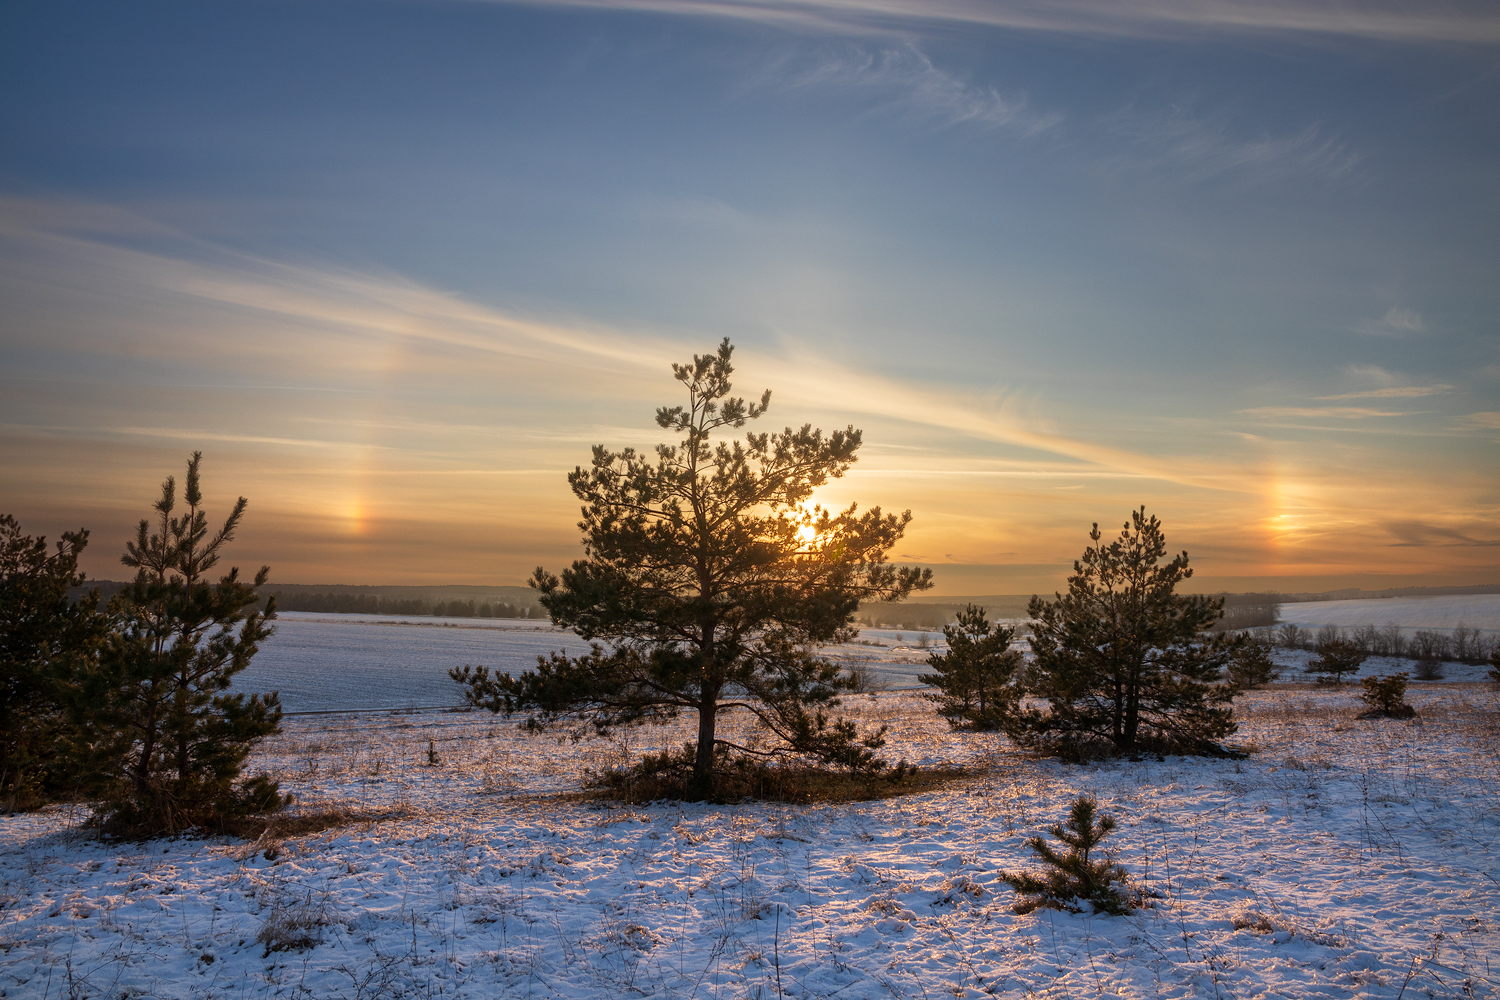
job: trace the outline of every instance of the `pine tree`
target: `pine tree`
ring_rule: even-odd
[[[1073,900],[1088,901],[1096,912],[1121,915],[1133,907],[1124,887],[1129,877],[1123,868],[1107,859],[1093,859],[1090,852],[1117,827],[1113,817],[1100,815],[1095,823],[1097,804],[1092,798],[1081,796],[1073,803],[1067,823],[1052,826],[1048,831],[1070,850],[1063,854],[1040,836],[1033,836],[1026,843],[1047,867],[1039,874],[1027,873],[1003,874],[999,877],[1019,893],[1033,897],[1016,904],[1016,912],[1025,913],[1043,906],[1077,910]]]
[[[1326,675],[1321,680],[1336,684],[1341,684],[1345,673],[1355,673],[1368,657],[1355,643],[1342,639],[1336,639],[1319,644],[1316,648],[1319,658],[1309,661],[1307,671],[1311,673],[1320,673]]]
[[[1370,707],[1359,718],[1412,718],[1416,713],[1414,707],[1405,701],[1408,677],[1407,673],[1399,673],[1384,677],[1367,677],[1362,680],[1363,692],[1360,698]]]
[[[50,555],[45,539],[23,535],[18,521],[10,515],[0,515],[0,805],[12,809],[39,805],[55,794],[67,790],[67,765],[57,751],[65,739],[66,722],[61,705],[61,692],[102,637],[105,618],[97,612],[97,592],[73,601],[68,592],[84,583],[84,576],[77,571],[78,556],[87,544],[88,531],[65,532]]]
[[[97,667],[84,675],[72,709],[92,738],[78,753],[90,763],[93,778],[105,800],[108,826],[139,836],[219,823],[235,815],[277,809],[282,801],[274,782],[262,775],[235,786],[253,743],[278,730],[281,712],[277,695],[227,694],[234,675],[243,670],[272,630],[266,622],[275,616],[274,598],[263,613],[254,609],[270,568],[263,567],[250,585],[242,581],[234,567],[214,585],[204,579],[235,532],[248,502],[241,496],[219,531],[210,535],[199,479],[200,452],[188,461],[184,495],[186,510],[177,517],[176,479],[169,476],[155,505],[157,530],[144,518],[121,561],[138,572],[133,582],[110,603],[115,626],[99,654]]]
[[[1162,565],[1167,548],[1159,520],[1136,510],[1116,541],[1103,545],[1097,523],[1088,536],[1095,544],[1087,548],[1068,581],[1068,593],[1049,602],[1033,596],[1028,609],[1033,618],[1031,645],[1036,657],[1027,681],[1029,693],[1049,700],[1049,712],[1029,711],[1020,721],[1017,737],[1034,745],[1069,749],[1082,740],[1107,740],[1118,750],[1132,752],[1142,747],[1214,754],[1230,753],[1216,742],[1236,730],[1229,704],[1235,689],[1220,681],[1223,670],[1246,641],[1241,637],[1207,631],[1221,616],[1222,599],[1176,596],[1175,587],[1192,574],[1185,551]]]
[[[937,688],[939,692],[922,695],[937,704],[937,712],[946,717],[953,729],[995,730],[1014,724],[1023,690],[1014,682],[1023,658],[1019,652],[1009,649],[1016,633],[1014,628],[992,625],[987,619],[983,608],[970,604],[957,617],[957,622],[943,627],[948,652],[931,654],[926,662],[935,672],[919,676],[919,681]]]
[[[1269,684],[1280,676],[1279,669],[1270,656],[1268,646],[1262,642],[1247,641],[1234,656],[1229,665],[1228,672],[1229,681],[1237,690],[1249,690]]]
[[[849,508],[838,513],[806,505],[813,491],[854,464],[862,435],[852,427],[826,435],[810,427],[717,442],[714,435],[763,416],[770,402],[769,389],[755,403],[731,397],[732,349],[726,338],[717,351],[672,369],[688,391],[688,405],[659,408],[657,426],[684,435],[679,444],[658,444],[654,457],[595,446],[591,468],[572,472],[568,483],[583,504],[584,557],[557,576],[539,568],[531,581],[554,623],[606,644],[579,658],[558,653],[516,678],[466,666],[451,672],[471,704],[499,712],[527,711],[537,727],[568,720],[600,734],[616,726],[670,721],[685,712],[696,714],[698,739],[687,748],[681,763],[692,770],[687,794],[708,798],[732,767],[727,755],[802,756],[854,769],[873,769],[881,735],[857,733],[853,724],[827,716],[856,681],[836,664],[815,655],[817,644],[853,639],[852,618],[861,600],[895,600],[929,586],[930,571],[888,566],[884,560],[911,518]],[[716,723],[728,713],[748,713],[758,724],[764,744],[754,747],[727,738]]]

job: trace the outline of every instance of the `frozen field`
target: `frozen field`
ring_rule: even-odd
[[[571,633],[534,621],[283,613],[276,621],[276,633],[235,680],[234,690],[248,692],[279,691],[285,712],[313,712],[460,706],[462,690],[448,678],[448,669],[467,663],[515,673],[535,667],[536,657],[560,649],[582,653],[589,645]],[[828,647],[822,652],[848,666],[868,671],[872,685],[891,689],[916,688],[928,654],[945,649],[942,634],[865,628],[856,643]],[[1366,622],[1360,607],[1345,615],[1344,605],[1396,605],[1400,623],[1412,628],[1429,626],[1419,614],[1402,609],[1404,600],[1448,602],[1446,614],[1474,611],[1465,598],[1423,598],[1285,605],[1283,618],[1307,626],[1330,623],[1316,616],[1328,608],[1331,621],[1344,626]],[[1411,669],[1411,662],[1372,657],[1359,676]],[[1289,669],[1284,681],[1306,681],[1300,670],[1310,655],[1278,651],[1276,655]],[[1482,680],[1488,668],[1450,664],[1443,669],[1448,680]]]
[[[1409,629],[1430,629],[1451,630],[1461,625],[1491,631],[1500,631],[1500,594],[1456,595],[1299,603],[1282,604],[1280,621],[1313,628],[1330,624],[1347,627],[1371,624],[1379,625],[1396,624]]]
[[[448,676],[449,669],[466,663],[515,674],[535,667],[537,657],[562,648],[574,653],[586,652],[589,646],[572,633],[532,620],[474,619],[349,615],[288,612],[277,617],[274,632],[247,669],[235,677],[234,690],[248,692],[279,691],[285,712],[459,706],[462,690]],[[924,633],[865,630],[860,643],[829,648],[827,654],[850,664],[870,664],[887,686],[914,686],[929,650],[917,645]],[[941,646],[941,632],[925,636]]]
[[[454,706],[462,703],[461,690],[448,676],[448,669],[464,664],[482,664],[513,674],[535,666],[537,657],[559,649],[585,653],[589,645],[573,634],[533,620],[475,619],[349,615],[285,612],[275,620],[275,632],[245,670],[235,678],[234,691],[279,691],[285,712]]]
[[[1418,722],[1359,721],[1350,691],[1281,688],[1241,698],[1242,740],[1257,749],[1246,762],[1169,758],[1083,767],[1023,758],[998,736],[952,734],[910,693],[852,697],[846,705],[864,721],[893,724],[892,759],[971,767],[973,776],[931,794],[841,806],[659,804],[619,809],[557,795],[577,788],[582,768],[637,755],[646,744],[557,744],[479,712],[296,717],[256,757],[300,797],[299,814],[337,808],[353,818],[329,830],[254,844],[195,838],[137,844],[102,844],[79,830],[72,809],[0,818],[0,991],[6,997],[315,998],[434,997],[656,997],[855,998],[972,996],[1131,997],[1495,997],[1500,976],[1500,821],[1497,695],[1490,685],[1439,684],[1415,691]],[[1076,793],[1093,793],[1121,823],[1109,845],[1153,899],[1151,907],[1117,919],[1042,910],[1019,917],[997,872],[1030,865],[1023,838],[1060,819]],[[642,734],[678,742],[686,730]],[[429,740],[442,762],[428,766]]]

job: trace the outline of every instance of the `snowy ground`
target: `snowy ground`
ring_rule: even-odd
[[[1310,628],[1331,624],[1344,627],[1397,624],[1406,629],[1435,629],[1447,631],[1463,626],[1491,631],[1500,630],[1500,594],[1446,595],[1427,597],[1406,597],[1283,604],[1280,621]]]
[[[479,712],[293,718],[256,759],[300,797],[304,814],[335,807],[368,817],[317,833],[256,844],[193,838],[138,844],[102,844],[77,828],[80,813],[67,809],[0,818],[0,994],[9,997],[922,997],[959,996],[1342,997],[1495,996],[1500,993],[1500,801],[1496,801],[1500,698],[1491,685],[1441,683],[1416,690],[1417,722],[1358,721],[1352,691],[1282,687],[1240,699],[1241,739],[1257,751],[1244,762],[1173,758],[1083,766],[1025,759],[998,736],[950,734],[919,699],[899,692],[850,699],[847,708],[898,733],[889,753],[921,765],[965,764],[975,775],[937,792],[876,802],[822,807],[675,805],[617,808],[558,796],[577,787],[582,768],[639,753],[645,744],[557,744]],[[1151,908],[1117,918],[1041,910],[1019,917],[996,873],[1030,865],[1023,838],[1058,820],[1077,793],[1093,793],[1121,823],[1110,843],[1138,883],[1157,895]]]

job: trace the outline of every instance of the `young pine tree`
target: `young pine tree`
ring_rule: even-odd
[[[1076,910],[1075,900],[1087,901],[1096,911],[1119,916],[1133,907],[1124,887],[1128,877],[1124,869],[1110,860],[1091,857],[1092,850],[1117,827],[1113,817],[1101,814],[1095,823],[1097,804],[1093,799],[1082,795],[1075,801],[1065,824],[1055,825],[1048,831],[1069,849],[1065,854],[1039,836],[1030,837],[1027,844],[1047,867],[1040,873],[1001,874],[1000,878],[1018,892],[1031,897],[1018,903],[1015,912],[1025,913],[1043,906]]]
[[[1219,679],[1245,641],[1242,637],[1208,631],[1221,617],[1222,599],[1175,595],[1175,586],[1192,575],[1185,552],[1162,564],[1167,548],[1159,520],[1136,510],[1116,541],[1103,545],[1097,523],[1089,534],[1092,541],[1068,580],[1068,592],[1049,602],[1034,596],[1028,608],[1034,620],[1031,644],[1036,657],[1028,683],[1029,694],[1048,699],[1049,713],[1028,712],[1018,728],[1022,741],[1065,749],[1076,741],[1107,740],[1119,751],[1132,752],[1143,746],[1220,755],[1229,753],[1216,741],[1236,731],[1229,703],[1235,688]]]
[[[1343,683],[1343,676],[1348,673],[1355,673],[1367,658],[1367,654],[1363,653],[1355,643],[1344,639],[1334,639],[1320,644],[1315,648],[1319,656],[1308,663],[1307,672],[1324,674],[1320,682],[1339,684]]]
[[[1230,683],[1238,690],[1251,690],[1268,684],[1280,676],[1279,669],[1269,655],[1269,647],[1263,642],[1247,641],[1235,655],[1228,665],[1228,675]]]
[[[240,497],[221,529],[210,535],[199,479],[201,453],[195,452],[187,466],[183,513],[177,517],[176,480],[169,476],[155,505],[156,530],[143,518],[121,562],[138,570],[134,581],[110,603],[116,625],[100,652],[97,667],[85,675],[73,708],[91,738],[80,750],[106,803],[106,825],[125,833],[147,835],[218,824],[233,816],[273,810],[283,804],[275,783],[263,775],[235,785],[253,743],[278,730],[281,712],[277,695],[227,694],[234,675],[243,670],[272,630],[266,623],[275,614],[273,598],[263,614],[255,610],[257,592],[270,571],[263,566],[252,584],[242,582],[235,567],[212,585],[206,579],[243,516],[247,501]]]
[[[661,443],[652,455],[595,446],[591,467],[575,469],[568,482],[582,504],[584,556],[556,576],[539,567],[531,582],[553,622],[597,643],[585,656],[554,655],[518,677],[467,666],[450,672],[470,704],[499,712],[527,711],[537,726],[570,720],[599,734],[618,726],[668,722],[683,714],[696,716],[697,737],[679,760],[691,772],[686,793],[700,799],[720,794],[737,758],[809,758],[854,770],[874,770],[882,733],[859,734],[852,722],[828,716],[856,682],[839,664],[815,655],[817,645],[853,639],[851,622],[862,601],[899,599],[930,586],[930,570],[890,567],[885,554],[900,540],[911,517],[849,507],[837,513],[808,505],[813,491],[852,467],[863,437],[854,427],[826,435],[810,426],[735,439],[726,434],[765,414],[771,392],[754,402],[731,396],[732,348],[727,338],[716,351],[672,367],[688,395],[687,406],[661,406],[655,415],[659,428],[683,435],[676,443]],[[726,716],[748,717],[758,728],[759,747],[717,725]]]
[[[922,695],[937,704],[937,710],[954,729],[995,730],[1014,724],[1023,690],[1014,681],[1023,656],[1010,648],[1016,629],[990,624],[983,608],[970,604],[958,615],[956,623],[943,627],[949,651],[930,655],[927,661],[934,673],[919,676],[919,681],[937,688],[937,692]]]
[[[1416,713],[1415,708],[1405,701],[1408,677],[1404,672],[1384,677],[1367,677],[1362,680],[1363,692],[1360,698],[1370,707],[1359,718],[1412,718]]]
[[[78,556],[87,544],[88,531],[66,532],[50,554],[45,539],[23,535],[15,517],[0,515],[0,809],[9,810],[39,806],[55,795],[71,791],[67,762],[58,752],[66,740],[67,725],[62,708],[62,693],[103,636],[105,617],[97,613],[97,592],[73,601],[68,592],[85,581],[77,569]]]

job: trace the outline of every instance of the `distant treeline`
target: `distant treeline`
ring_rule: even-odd
[[[401,598],[362,594],[338,593],[292,593],[277,595],[277,608],[282,611],[409,616],[429,616],[463,618],[520,618],[543,617],[533,606],[496,602],[492,603],[473,600],[430,601],[419,598]]]
[[[279,610],[326,613],[456,617],[461,618],[483,617],[544,619],[548,617],[538,600],[537,592],[528,587],[459,585],[437,586],[361,586],[332,584],[316,585],[270,583],[260,590],[262,608],[266,597],[275,594]],[[96,588],[105,603],[128,584],[117,581],[89,581],[71,592],[73,600]]]
[[[1350,588],[1321,592],[1280,593],[1264,595],[1282,603],[1300,603],[1409,597],[1467,595],[1500,594],[1500,584],[1437,587],[1403,587],[1372,591]]]
[[[1347,641],[1367,655],[1403,658],[1421,661],[1440,661],[1479,664],[1487,662],[1491,654],[1500,649],[1500,636],[1489,634],[1477,628],[1458,627],[1446,633],[1439,630],[1404,630],[1396,624],[1376,625],[1371,624],[1346,628],[1328,624],[1315,630],[1292,624],[1277,627],[1257,630],[1256,635],[1264,643],[1290,649],[1314,650],[1335,641]]]
[[[1234,631],[1275,625],[1279,619],[1282,605],[1280,594],[1256,593],[1237,594],[1221,593],[1208,596],[1224,599],[1223,616],[1214,628],[1215,631]]]
[[[855,617],[855,623],[862,626],[914,630],[937,630],[955,621],[958,613],[966,606],[962,604],[909,603],[895,603],[874,602],[860,605]],[[991,619],[1010,616],[987,609],[987,613]],[[1025,611],[1022,607],[1016,617],[1025,617]]]
[[[855,623],[863,626],[918,630],[936,630],[956,621],[958,614],[970,603],[979,604],[991,620],[1024,619],[1029,617],[1026,598],[1015,595],[989,599],[981,598],[953,603],[917,602],[892,604],[876,602],[861,605],[855,617]],[[1281,608],[1280,594],[1207,594],[1225,600],[1224,616],[1215,630],[1240,630],[1277,624]]]

